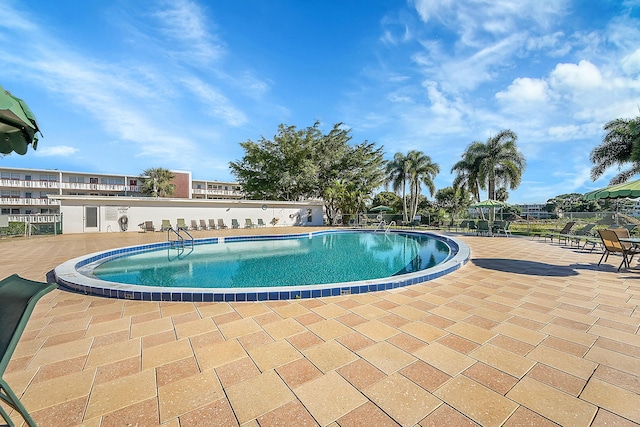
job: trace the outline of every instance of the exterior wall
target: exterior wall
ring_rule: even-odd
[[[174,198],[180,198],[191,199],[191,172],[184,172],[172,171],[174,175],[172,182],[175,186]]]
[[[318,201],[302,202],[284,202],[241,200],[198,200],[113,197],[53,196],[59,201],[63,220],[63,233],[106,232],[139,232],[144,221],[152,221],[156,230],[160,229],[163,220],[168,220],[174,228],[178,218],[183,218],[188,226],[193,219],[199,224],[201,218],[208,224],[208,219],[221,220],[231,229],[232,219],[236,219],[243,229],[247,217],[257,224],[260,218],[268,226],[272,226],[272,220],[277,219],[275,226],[323,226],[323,203]],[[97,220],[95,227],[87,223],[87,210],[97,212]],[[122,227],[123,217],[126,217],[126,227]]]

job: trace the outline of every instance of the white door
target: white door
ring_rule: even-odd
[[[84,232],[95,232],[99,231],[99,227],[98,206],[85,206],[84,217]]]

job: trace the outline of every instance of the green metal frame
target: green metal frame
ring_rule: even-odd
[[[44,295],[57,287],[57,284],[44,283],[25,279],[15,274],[0,281],[0,331],[0,401],[19,412],[29,426],[33,427],[37,426],[19,399],[2,377],[38,300]],[[14,424],[5,410],[0,405],[0,414],[10,427],[14,427]]]

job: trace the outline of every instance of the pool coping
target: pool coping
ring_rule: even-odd
[[[153,301],[216,302],[250,302],[313,298],[356,294],[395,289],[425,282],[441,277],[458,269],[470,260],[470,249],[466,244],[452,237],[426,231],[414,230],[391,230],[387,232],[398,233],[427,235],[444,242],[449,246],[452,253],[446,261],[431,268],[411,273],[369,280],[322,284],[274,287],[230,288],[159,288],[151,286],[124,284],[97,279],[80,273],[78,269],[101,259],[143,250],[171,248],[175,241],[171,241],[131,246],[93,253],[69,260],[54,269],[54,273],[57,283],[64,289],[90,295],[130,300]],[[194,239],[194,245],[243,241],[296,239],[302,237],[310,237],[333,233],[354,232],[375,232],[375,230],[328,230],[280,235],[237,236]]]

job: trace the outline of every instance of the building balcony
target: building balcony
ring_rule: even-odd
[[[12,188],[35,189],[60,189],[60,183],[56,181],[40,181],[28,180],[6,179],[0,179],[0,187],[5,188]]]
[[[140,192],[140,186],[136,185],[112,184],[81,183],[62,182],[62,190],[70,190],[93,191],[118,192]]]
[[[243,193],[241,191],[237,190],[210,189],[192,189],[192,195],[199,195],[210,196],[208,195],[217,196],[226,196],[234,198],[239,198],[243,197]]]
[[[60,206],[60,201],[52,199],[44,198],[29,198],[7,197],[0,197],[0,205],[5,206]]]

